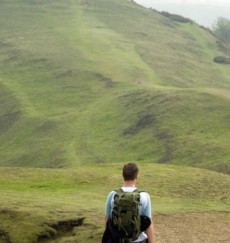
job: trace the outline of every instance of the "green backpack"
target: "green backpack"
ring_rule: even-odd
[[[120,237],[124,240],[120,242],[131,242],[137,239],[139,236],[141,232],[141,221],[139,209],[140,201],[140,193],[141,191],[137,189],[132,192],[125,192],[121,189],[118,190],[116,190],[116,193],[114,197],[114,206],[112,212],[112,223],[114,228],[119,232],[120,236]]]

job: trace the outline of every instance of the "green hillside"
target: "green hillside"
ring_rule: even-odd
[[[122,164],[114,164],[81,166],[77,169],[11,168],[0,168],[0,243],[42,243],[47,242],[69,243],[84,242],[93,243],[100,242],[104,227],[103,222],[104,206],[107,195],[110,190],[118,188],[122,183],[121,172]],[[143,188],[149,192],[152,200],[153,221],[157,231],[157,242],[175,242],[175,239],[180,239],[183,234],[180,230],[187,221],[189,216],[196,215],[195,223],[200,227],[198,217],[205,218],[204,231],[200,229],[194,233],[194,227],[189,227],[185,242],[222,242],[214,239],[229,239],[229,229],[230,193],[228,189],[230,185],[230,179],[228,175],[195,168],[148,164],[140,165],[140,177],[138,183],[138,188]],[[171,217],[179,218],[180,226],[176,228],[177,236],[168,239],[163,230],[171,231],[167,224]],[[223,222],[222,228],[213,228],[209,226],[214,223]],[[165,216],[164,227],[160,227],[158,219]],[[193,220],[189,220],[189,225],[193,225]],[[210,223],[209,217],[214,217]],[[194,241],[189,241],[191,236]]]
[[[28,0],[5,0],[1,2],[0,15],[0,166],[50,167],[73,167],[84,164],[116,162],[135,160],[145,163],[162,163],[195,166],[230,173],[230,100],[230,66],[213,63],[213,58],[223,54],[217,43],[217,39],[208,31],[194,24],[176,22],[154,11],[145,9],[128,0]]]

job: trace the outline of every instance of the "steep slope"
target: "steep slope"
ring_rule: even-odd
[[[0,69],[1,99],[0,122],[1,126],[0,165],[6,166],[25,166],[48,167],[74,166],[82,163],[136,160],[138,161],[181,164],[202,167],[224,172],[230,172],[229,131],[229,120],[230,68],[226,65],[219,65],[213,62],[213,58],[221,53],[216,44],[217,39],[210,33],[194,24],[184,24],[175,22],[153,11],[145,9],[130,1],[109,0],[40,1],[12,0],[2,2],[0,12],[1,37],[0,42]]]

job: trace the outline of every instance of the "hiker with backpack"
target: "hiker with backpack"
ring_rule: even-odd
[[[107,198],[105,210],[105,220],[106,228],[102,239],[102,243],[118,243],[145,242],[152,243],[154,242],[153,231],[153,224],[151,218],[151,202],[150,197],[148,193],[137,189],[136,184],[138,177],[138,166],[134,163],[129,163],[123,166],[123,172],[124,184],[120,189],[116,190],[110,192]]]

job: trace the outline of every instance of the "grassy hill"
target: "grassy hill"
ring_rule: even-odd
[[[100,242],[104,227],[103,223],[104,205],[107,195],[110,190],[118,188],[122,182],[121,173],[122,163],[101,165],[83,165],[76,169],[14,168],[0,168],[0,242],[28,243],[39,242],[57,242],[61,243],[68,242]],[[203,242],[210,240],[209,242],[220,242],[226,240],[229,235],[229,226],[230,196],[229,192],[230,180],[229,175],[200,169],[178,166],[147,164],[140,166],[140,177],[137,186],[149,192],[152,200],[153,219],[157,233],[157,242],[175,242],[175,238],[180,240],[184,232],[179,230],[189,223],[189,230],[186,234],[186,241],[180,242]],[[167,237],[163,230],[170,232],[170,226],[166,225],[173,219],[181,225],[176,227],[177,236]],[[204,217],[204,227],[194,232],[195,228],[191,227],[194,223],[200,227],[198,217]],[[223,224],[217,227],[213,227],[214,222]],[[160,227],[161,220],[164,225]]]
[[[145,9],[131,1],[121,0],[75,0],[71,1],[11,0],[1,2],[0,15],[0,136],[0,166],[49,167],[73,167],[90,163],[103,163],[135,160],[148,163],[164,163],[194,166],[229,173],[230,169],[229,130],[230,118],[230,70],[229,65],[221,65],[213,62],[214,57],[223,54],[216,42],[216,36],[194,24],[186,24],[174,21],[154,11]]]

